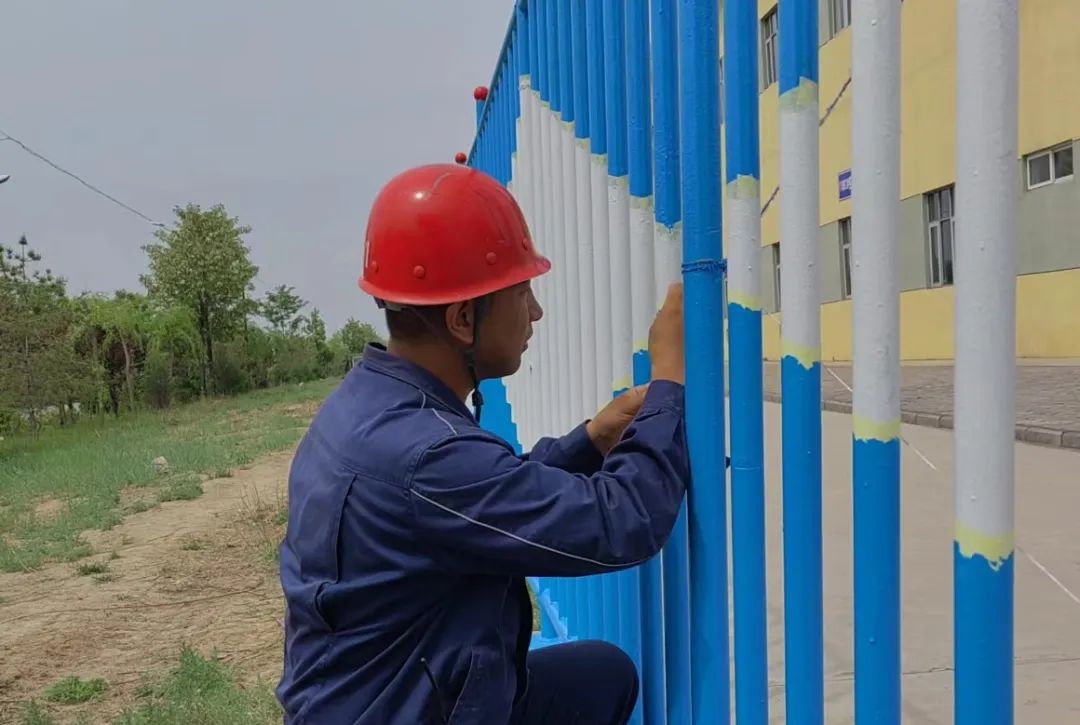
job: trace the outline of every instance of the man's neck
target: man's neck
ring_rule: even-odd
[[[387,346],[387,352],[420,367],[440,380],[462,401],[466,401],[473,388],[473,383],[468,373],[463,357],[442,341],[430,342],[412,342],[391,339]]]

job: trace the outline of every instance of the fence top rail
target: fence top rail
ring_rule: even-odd
[[[516,26],[519,12],[527,12],[530,0],[516,0],[496,61],[491,81],[488,86],[489,91],[478,119],[477,128],[468,157],[470,165],[475,156],[481,130],[486,122],[491,111],[494,93],[504,61],[506,61]]]

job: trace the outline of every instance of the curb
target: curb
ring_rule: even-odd
[[[1015,440],[1040,446],[1080,450],[1080,432],[1027,424],[1016,424],[1015,429]],[[954,418],[952,414],[941,414],[904,410],[901,414],[902,423],[942,429],[954,429]],[[852,413],[852,403],[830,399],[823,399],[821,408],[826,411],[847,414]],[[779,393],[765,392],[764,399],[776,403],[782,403]]]

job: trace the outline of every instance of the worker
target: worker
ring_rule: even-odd
[[[674,525],[690,477],[684,417],[682,286],[673,286],[649,333],[653,383],[628,391],[562,437],[541,439],[526,456],[478,424],[483,414],[478,382],[515,373],[542,311],[529,284],[552,267],[534,245],[521,211],[511,194],[490,176],[461,165],[428,165],[400,173],[380,191],[369,214],[360,286],[384,309],[390,338],[386,348],[373,343],[319,410],[295,455],[290,472],[288,527],[280,551],[280,576],[286,600],[284,670],[277,692],[287,723],[500,725],[506,723],[626,723],[638,698],[638,675],[626,653],[605,641],[577,641],[530,650],[533,617],[525,576],[572,577],[613,572],[640,564],[659,553]]]

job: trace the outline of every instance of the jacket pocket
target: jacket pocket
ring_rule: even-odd
[[[469,725],[473,723],[481,723],[482,719],[485,684],[485,666],[482,656],[479,652],[473,652],[470,658],[468,670],[461,690],[447,721],[447,725]]]

